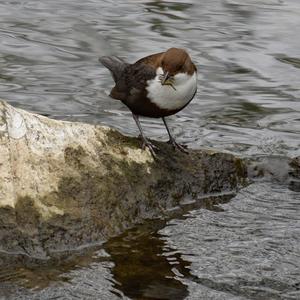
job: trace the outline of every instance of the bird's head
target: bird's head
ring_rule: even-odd
[[[186,73],[191,75],[195,72],[195,68],[188,53],[184,49],[176,48],[169,48],[162,56],[160,67],[163,69],[163,73],[160,77],[160,81],[162,85],[171,85],[174,89],[174,84],[175,76],[180,73]]]

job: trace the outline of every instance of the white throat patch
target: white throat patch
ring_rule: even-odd
[[[148,86],[147,87],[148,95],[147,95],[151,102],[157,105],[160,109],[174,110],[179,109],[183,107],[191,100],[195,93],[197,88],[197,76],[196,71],[193,75],[189,75],[185,73],[180,73],[174,76],[174,80],[173,87],[168,85],[162,85],[158,77],[163,74],[163,70],[160,66],[156,72],[157,76],[153,79],[147,81]]]

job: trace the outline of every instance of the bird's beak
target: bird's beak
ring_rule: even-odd
[[[162,76],[161,84],[163,85],[166,84],[166,83],[170,77],[169,74],[170,73],[166,71]]]

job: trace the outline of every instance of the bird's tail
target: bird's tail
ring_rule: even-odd
[[[99,62],[103,64],[105,67],[109,69],[112,74],[114,81],[117,82],[123,72],[125,68],[128,64],[123,60],[120,58],[116,56],[103,56],[99,58]]]

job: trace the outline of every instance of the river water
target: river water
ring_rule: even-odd
[[[144,56],[174,46],[188,49],[199,70],[198,94],[190,105],[175,116],[170,117],[170,126],[178,140],[192,148],[206,147],[228,151],[243,157],[266,161],[265,165],[271,164],[270,176],[260,178],[236,195],[203,199],[203,205],[171,220],[144,224],[106,242],[102,246],[88,249],[74,259],[38,268],[22,268],[11,270],[0,270],[0,299],[214,299],[300,299],[300,189],[291,189],[286,179],[285,159],[300,155],[300,0],[216,0],[158,1],[42,0],[6,0],[0,2],[0,97],[13,105],[59,119],[107,124],[129,135],[137,135],[138,131],[128,111],[120,102],[109,99],[107,95],[112,85],[110,74],[97,62],[99,55],[116,54],[132,62]],[[142,119],[147,136],[166,141],[167,135],[160,120]]]

